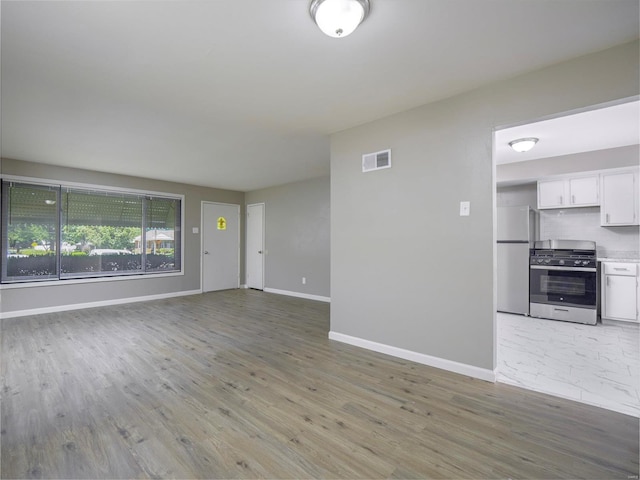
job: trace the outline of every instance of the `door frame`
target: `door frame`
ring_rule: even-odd
[[[265,202],[257,202],[246,205],[246,216],[249,212],[249,207],[261,205],[262,207],[262,229],[261,233],[262,241],[262,253],[261,257],[262,269],[262,289],[264,292],[265,286],[265,268],[266,264],[265,260],[266,252],[265,244],[266,236],[265,234],[266,230],[266,206]],[[248,220],[244,219],[246,220],[245,245],[248,246],[248,234],[249,236]],[[248,255],[248,248],[245,248],[245,269],[248,269],[249,262]],[[250,288],[247,281],[246,285],[245,283],[246,288]]]
[[[209,201],[201,200],[200,227],[200,292],[204,294],[204,250],[203,252],[204,244],[204,233],[205,229],[204,218],[204,211],[205,205],[211,205],[230,206],[237,207],[238,223],[238,236],[237,241],[238,249],[237,253],[238,259],[237,286],[236,288],[240,288],[241,258],[241,233],[242,229],[241,218],[241,205],[237,204],[218,202]]]

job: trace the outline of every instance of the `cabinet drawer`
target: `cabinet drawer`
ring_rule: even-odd
[[[604,275],[617,275],[632,276],[636,276],[637,268],[638,264],[634,263],[611,263],[607,262],[603,264],[604,266]]]

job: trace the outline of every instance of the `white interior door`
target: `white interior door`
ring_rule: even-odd
[[[264,204],[247,205],[247,221],[246,272],[247,276],[246,280],[248,288],[263,290],[264,284]]]
[[[239,288],[240,260],[240,205],[234,205],[202,202],[202,286],[203,292]]]

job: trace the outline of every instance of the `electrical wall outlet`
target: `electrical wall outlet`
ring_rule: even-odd
[[[302,283],[303,285],[306,284],[306,277],[302,277]]]

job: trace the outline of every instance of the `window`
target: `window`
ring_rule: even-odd
[[[150,272],[180,269],[180,256],[176,254],[180,247],[180,204],[173,199],[153,197],[147,197],[145,205],[145,240],[146,262],[146,271]]]
[[[91,276],[97,273],[117,273],[121,274],[142,271],[141,252],[134,253],[134,238],[142,234],[143,198],[139,196],[114,192],[86,191],[75,189],[64,189],[62,193],[61,225],[62,229],[61,266],[61,277]]]
[[[2,269],[2,278],[14,280],[47,280],[57,278],[58,244],[58,219],[59,187],[21,184],[2,184],[2,221],[3,227],[2,243],[5,254]]]
[[[181,271],[181,200],[177,198],[115,191],[66,187],[58,185],[35,185],[2,180],[2,242],[4,254],[2,258],[2,283],[90,277],[134,275]]]

